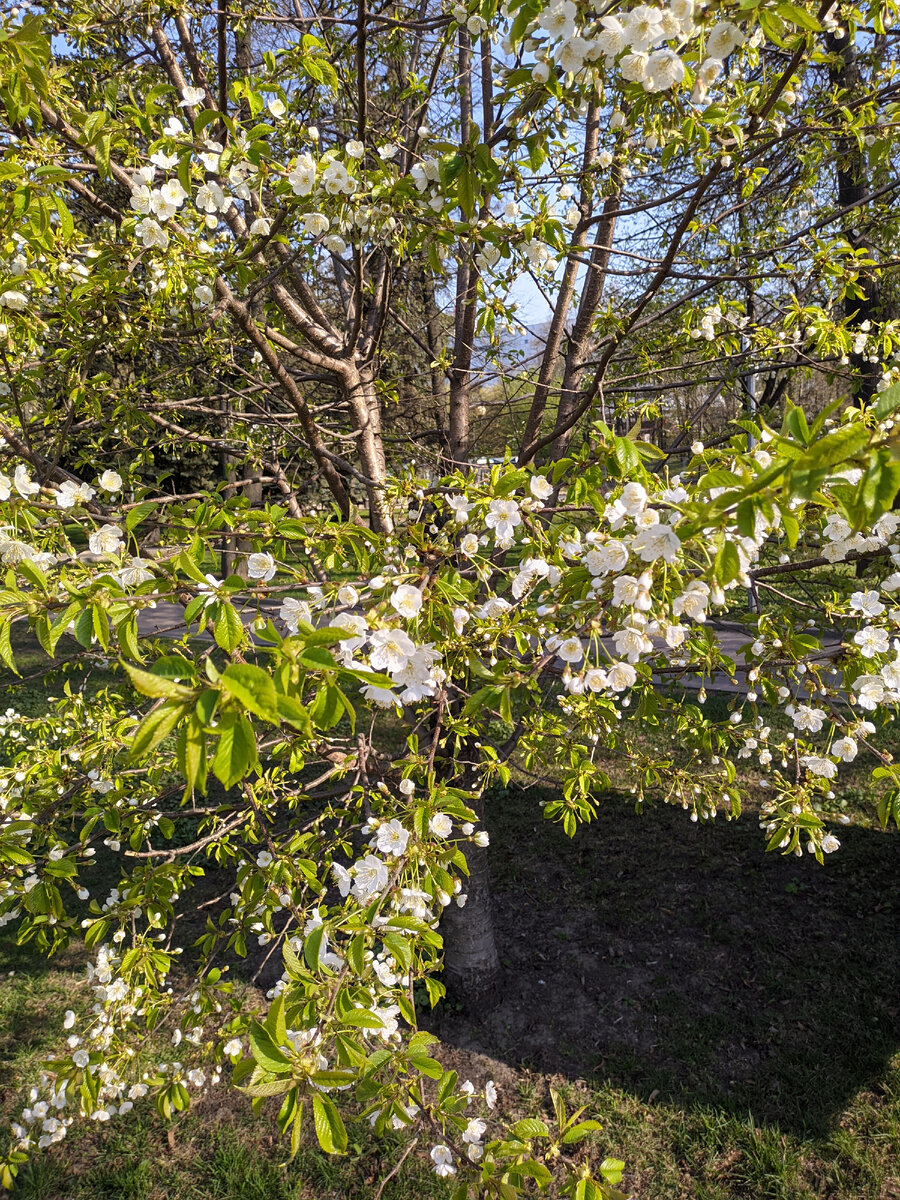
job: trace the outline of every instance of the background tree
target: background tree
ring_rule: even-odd
[[[3,435],[9,463],[0,653],[14,666],[13,628],[26,619],[50,655],[70,630],[85,657],[120,658],[122,687],[65,697],[55,718],[26,725],[27,751],[10,762],[2,913],[49,952],[80,929],[97,956],[98,1013],[71,1058],[57,1063],[48,1095],[90,1115],[130,1103],[133,1038],[169,1027],[257,1099],[281,1096],[280,1125],[297,1146],[306,1109],[324,1150],[347,1145],[333,1090],[350,1088],[380,1129],[422,1122],[438,1175],[465,1171],[488,1194],[551,1180],[542,1156],[590,1131],[525,1122],[492,1136],[417,1028],[417,1006],[441,998],[440,965],[479,1003],[497,984],[482,820],[485,790],[508,781],[512,761],[561,781],[544,814],[573,834],[608,785],[594,748],[621,754],[636,797],[678,802],[700,820],[741,811],[740,759],[752,752],[771,773],[768,846],[821,857],[839,845],[826,823],[829,780],[897,707],[895,497],[896,322],[853,306],[890,279],[896,254],[894,7],[761,4],[594,10],[530,1],[504,8],[246,6],[208,10],[58,6],[5,20],[0,41],[5,242]],[[708,718],[681,685],[736,671],[706,621],[722,612],[747,623],[749,667],[726,720]],[[838,673],[797,607],[796,585],[820,567],[861,560],[873,566],[865,589],[839,573],[811,610],[846,634]],[[264,1021],[240,1005],[223,970],[257,940],[285,966]],[[180,904],[212,859],[230,879],[178,980]],[[166,1058],[148,1085],[166,1115],[210,1082]],[[470,470],[491,388],[503,391],[502,463]],[[525,279],[548,303],[537,356],[512,345]],[[578,1160],[554,1150],[575,1196],[614,1195],[618,1166],[592,1183]],[[80,883],[96,851],[112,855],[122,878],[103,900]],[[649,756],[629,718],[660,723],[678,742],[671,757]],[[881,821],[900,810],[898,768],[878,751]],[[66,1130],[20,1128],[8,1172],[32,1145]],[[765,723],[766,705],[783,706],[797,732],[780,740]],[[818,380],[808,418],[791,400],[803,375]],[[174,641],[157,637],[155,605],[174,604]],[[855,193],[840,192],[852,142]],[[865,240],[846,233],[858,209]],[[856,380],[860,403],[838,410]]]

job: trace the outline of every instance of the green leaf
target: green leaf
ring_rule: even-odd
[[[227,790],[231,788],[245,776],[256,759],[256,743],[252,727],[246,717],[232,718],[222,719],[220,737],[212,765],[213,773]]]
[[[293,1121],[290,1144],[291,1152],[291,1161],[295,1158],[300,1149],[301,1141],[303,1110],[302,1100],[298,1106],[296,1115]]]
[[[26,577],[33,585],[46,592],[47,588],[47,581],[44,572],[35,564],[28,559],[24,559],[17,565],[19,573]]]
[[[342,1020],[347,1024],[356,1027],[366,1028],[380,1031],[384,1029],[384,1024],[382,1019],[376,1014],[366,1009],[359,1008],[353,1009],[343,1015]]]
[[[804,411],[800,407],[789,404],[784,417],[782,431],[785,436],[790,435],[805,448],[810,440],[810,432]]]
[[[463,707],[463,716],[472,716],[476,714],[486,705],[497,703],[501,693],[501,688],[496,685],[488,685],[479,689],[470,696]]]
[[[437,1097],[439,1105],[443,1103],[454,1094],[458,1078],[458,1073],[454,1070],[444,1071],[438,1088]]]
[[[634,442],[627,438],[616,436],[613,442],[613,456],[623,476],[635,471],[640,465],[641,459],[638,449]]]
[[[303,964],[296,951],[291,943],[290,939],[286,939],[282,945],[282,955],[285,968],[292,977],[297,977],[303,973]]]
[[[327,1097],[314,1092],[312,1098],[315,1129],[319,1143],[327,1153],[336,1154],[343,1153],[347,1148],[347,1134],[342,1120],[333,1102]]]
[[[25,866],[31,865],[34,861],[33,856],[16,843],[14,839],[10,838],[0,840],[0,860],[10,863],[14,865]]]
[[[414,1054],[410,1054],[409,1061],[412,1066],[424,1075],[435,1080],[443,1078],[443,1069],[440,1062],[426,1055]]]
[[[279,710],[278,699],[273,680],[269,674],[260,668],[248,663],[237,663],[227,666],[220,679],[221,687],[228,692],[252,713],[273,724],[279,724],[281,719]]]
[[[281,719],[307,735],[312,738],[313,732],[311,717],[306,707],[293,697],[278,694],[277,699],[278,711]]]
[[[128,675],[135,690],[145,696],[153,698],[172,698],[185,701],[194,699],[194,693],[192,689],[184,686],[165,676],[138,668],[120,659],[121,664]]]
[[[590,1133],[602,1129],[601,1123],[593,1120],[587,1120],[576,1124],[570,1127],[565,1133],[562,1138],[563,1144],[571,1144],[580,1141]]]
[[[600,1165],[600,1172],[606,1182],[612,1184],[616,1184],[621,1181],[625,1166],[624,1161],[613,1158],[605,1158]]]
[[[98,172],[101,178],[105,178],[109,176],[110,172],[110,156],[111,138],[109,134],[104,134],[97,139],[96,146],[95,160],[98,168]]]
[[[794,465],[793,469],[800,471],[818,470],[837,465],[855,457],[869,443],[871,432],[859,422],[843,427],[814,442]]]
[[[110,927],[110,920],[102,919],[93,922],[88,928],[84,936],[84,940],[85,944],[89,949],[105,938]]]
[[[82,646],[86,648],[90,647],[94,635],[93,616],[91,607],[84,608],[75,620],[73,631],[76,641]]]
[[[900,407],[900,383],[896,383],[879,393],[873,410],[876,418],[881,420],[888,416]]]
[[[511,1128],[512,1133],[517,1137],[523,1139],[528,1139],[536,1137],[549,1137],[549,1128],[545,1122],[541,1120],[528,1118],[518,1121]]]
[[[337,663],[332,654],[323,646],[305,646],[299,656],[299,662],[304,666],[313,670],[333,670],[337,669]]]
[[[244,638],[244,628],[239,615],[232,605],[227,601],[221,601],[219,605],[219,612],[214,624],[213,632],[216,643],[223,649],[230,653],[240,645]]]
[[[389,950],[405,972],[411,969],[413,953],[409,939],[399,934],[393,933],[386,933],[382,938],[385,948]]]
[[[324,684],[319,690],[310,708],[310,715],[313,722],[319,729],[331,729],[346,713],[350,718],[352,723],[355,716],[353,708],[343,693],[335,684]]]
[[[789,510],[786,506],[782,506],[781,511],[782,523],[788,543],[791,548],[795,547],[799,538],[800,532],[800,525],[797,519]]]
[[[574,1193],[574,1200],[602,1200],[601,1194],[595,1183],[591,1180],[587,1178],[581,1178],[576,1185]]]
[[[545,1165],[533,1159],[523,1159],[515,1164],[511,1171],[534,1179],[539,1188],[545,1188],[552,1180],[551,1172]]]
[[[287,1030],[284,1009],[284,993],[280,992],[271,1002],[264,1026],[278,1045],[287,1044]]]
[[[330,1087],[337,1086],[345,1086],[354,1082],[357,1078],[356,1072],[348,1070],[323,1070],[314,1072],[310,1077],[314,1083],[320,1086]]]
[[[56,647],[60,639],[68,630],[69,623],[78,611],[79,607],[78,603],[73,601],[62,612],[52,624],[47,620],[45,625],[38,624],[36,632],[42,647],[50,658],[54,656]]]
[[[267,1071],[273,1074],[279,1075],[288,1073],[291,1069],[291,1061],[277,1046],[266,1029],[257,1022],[253,1022],[250,1027],[249,1036],[253,1057],[257,1063]]]
[[[151,711],[138,727],[129,750],[129,757],[136,761],[146,757],[170,733],[189,710],[188,706],[182,703],[173,704],[167,703]]]
[[[185,549],[174,561],[174,566],[185,573],[188,577],[198,583],[208,587],[208,581],[199,564],[195,561],[190,552]],[[205,600],[209,597],[203,597]]]
[[[206,734],[202,723],[194,713],[180,732],[179,745],[179,766],[189,788],[198,790],[205,794],[208,768],[206,749]]]
[[[292,1084],[289,1078],[282,1077],[274,1080],[266,1080],[240,1088],[244,1093],[254,1098],[269,1097],[283,1094],[291,1088]]]
[[[739,532],[746,537],[752,537],[755,531],[756,511],[753,501],[749,499],[744,499],[738,505],[736,511],[736,521]]]
[[[317,970],[320,965],[320,956],[321,946],[325,931],[324,925],[318,925],[311,930],[304,943],[303,949],[306,962],[312,970]]]
[[[786,2],[780,2],[775,6],[775,10],[780,17],[794,25],[812,32],[819,32],[822,27],[816,17],[798,5]]]
[[[11,621],[5,621],[0,627],[0,657],[10,670],[17,675],[21,675],[16,666],[11,646]]]
[[[176,681],[187,679],[193,681],[196,677],[196,667],[192,662],[178,654],[161,656],[154,664],[151,669],[152,674]]]
[[[439,1040],[435,1035],[424,1030],[420,1030],[413,1034],[409,1041],[408,1049],[410,1054],[420,1053]]]
[[[138,639],[138,631],[136,614],[131,614],[117,624],[115,629],[120,649],[138,661],[142,660]]]
[[[359,933],[354,936],[347,947],[346,956],[349,963],[358,977],[364,974],[366,962],[365,957],[366,941],[366,937],[364,933]]]
[[[341,641],[354,636],[351,630],[328,626],[315,629],[309,629],[301,634],[295,636],[295,640],[302,640],[305,647],[334,645]]]
[[[91,608],[93,629],[98,642],[104,650],[109,648],[109,623],[107,615],[99,605],[96,605]]]
[[[731,582],[739,577],[741,570],[740,560],[737,549],[733,542],[725,540],[717,553],[714,568],[719,580],[723,586]]]
[[[145,518],[155,511],[156,505],[151,502],[146,502],[137,505],[128,511],[125,518],[125,529],[130,532],[140,525]]]

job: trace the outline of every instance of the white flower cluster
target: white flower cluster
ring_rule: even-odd
[[[0,529],[0,559],[9,566],[28,559],[45,570],[57,564],[57,557],[46,551],[40,551],[11,535],[13,527],[5,526]],[[16,496],[26,500],[33,500],[40,495],[43,487],[32,479],[27,466],[18,463],[11,477],[0,471],[0,501],[8,501]],[[67,510],[89,503],[97,493],[96,489],[85,483],[74,480],[64,480],[57,489],[47,489],[60,509]],[[125,538],[120,528],[110,523],[105,523],[89,533],[88,539],[90,552],[100,555],[117,554],[121,549]],[[98,488],[112,495],[122,488],[122,477],[114,470],[105,470],[98,479]],[[131,566],[143,567],[143,561],[134,559]],[[120,582],[141,582],[131,577]]]
[[[826,541],[822,548],[822,555],[831,563],[843,562],[851,551],[861,553],[881,550],[889,545],[900,527],[900,514],[889,512],[882,515],[867,534],[853,531],[844,517],[833,513],[828,516],[823,531]],[[894,564],[900,569],[900,544],[891,544],[890,549]],[[896,583],[886,590],[900,590],[900,572],[895,577]]]
[[[581,605],[581,619],[590,618],[591,601],[608,597],[604,616],[617,625],[611,635],[618,659],[582,667],[577,675],[570,668],[586,659],[584,639],[577,631],[551,633],[545,644],[565,665],[562,678],[569,693],[620,692],[633,686],[638,676],[634,664],[663,645],[670,650],[684,646],[690,631],[681,618],[704,624],[710,605],[724,606],[726,599],[724,588],[697,578],[689,579],[681,591],[663,600],[664,589],[654,587],[654,563],[685,569],[683,546],[676,527],[682,516],[678,508],[689,496],[677,475],[652,498],[643,483],[627,482],[605,508],[605,527],[582,534],[577,527],[559,540],[559,550],[572,569],[586,569],[590,579],[588,597]],[[534,506],[548,499],[554,490],[548,479],[533,475],[529,485],[530,496],[519,502],[514,494],[489,500],[483,519],[496,549],[509,550],[519,538],[527,547],[531,535],[523,519]],[[518,603],[540,584],[538,613],[549,612],[566,571],[542,557],[525,553],[511,581],[512,600]],[[739,571],[727,587],[749,586],[749,573],[770,530],[770,524],[760,518],[754,537],[733,536]],[[513,603],[495,593],[470,612],[458,607],[452,612],[457,633],[471,620],[497,622],[513,611]],[[472,524],[474,506],[465,496],[450,494],[443,497],[456,525]],[[466,557],[475,557],[488,538],[469,531],[459,540],[459,549]],[[638,574],[626,573],[632,562],[645,568]],[[723,490],[712,489],[711,498]]]
[[[54,1071],[41,1075],[39,1087],[30,1088],[29,1103],[11,1129],[20,1149],[44,1148],[63,1139],[74,1120],[74,1109],[100,1124],[131,1111],[135,1102],[149,1093],[151,1072],[145,1070],[142,1079],[129,1084],[107,1055],[118,1033],[139,1010],[143,994],[143,987],[131,987],[116,971],[121,957],[106,944],[98,948],[96,961],[87,965],[87,977],[95,996],[89,1028],[82,1034],[73,1031],[78,1018],[74,1010],[67,1010],[63,1023],[69,1055],[68,1061],[53,1062]],[[199,1068],[184,1069],[182,1062],[157,1063],[157,1071],[200,1090],[221,1080],[221,1073],[217,1068],[209,1079]],[[93,1075],[95,1099],[87,1109],[84,1099],[78,1099],[78,1083],[82,1075]],[[197,1025],[185,1039],[195,1045],[201,1042],[203,1029]],[[176,1029],[172,1042],[177,1046],[182,1040],[181,1029]],[[134,1051],[129,1047],[125,1056],[132,1059]],[[161,983],[166,981],[162,970]]]
[[[466,1155],[471,1162],[479,1162],[483,1154],[483,1145],[487,1130],[487,1120],[480,1118],[462,1118],[466,1122],[459,1132]],[[453,1152],[445,1143],[434,1145],[430,1152],[433,1172],[441,1178],[448,1178],[457,1173]],[[497,1089],[493,1080],[488,1080],[485,1085],[483,1096],[487,1108],[491,1113],[497,1104]],[[475,1093],[474,1085],[466,1079],[459,1087],[459,1093],[466,1098],[466,1106],[470,1103]]]
[[[705,56],[696,72],[695,98],[702,98],[706,90],[723,72],[725,59],[744,42],[744,32],[730,21],[721,21],[706,31],[697,22],[695,0],[671,0],[665,8],[642,3],[627,11],[585,20],[573,0],[552,0],[527,32],[537,47],[537,61],[532,71],[534,81],[546,82],[554,65],[567,74],[576,75],[602,58],[609,69],[616,65],[624,82],[640,83],[647,92],[667,91],[684,81],[686,71],[682,55],[700,35],[704,38]],[[503,49],[510,54],[513,48],[506,38]]]
[[[57,1088],[48,1074],[42,1074],[38,1086],[32,1086],[28,1093],[28,1106],[22,1110],[19,1120],[11,1123],[11,1131],[19,1150],[26,1150],[36,1146],[41,1150],[63,1140],[75,1117],[65,1114],[68,1101],[66,1081]]]
[[[413,704],[432,696],[447,677],[439,663],[442,656],[431,643],[417,644],[404,629],[392,624],[381,628],[372,628],[368,617],[344,610],[326,622],[332,627],[346,630],[351,636],[342,639],[335,649],[338,660],[346,667],[362,673],[374,671],[387,673],[400,692],[374,684],[365,684],[363,697],[380,707]],[[322,594],[311,589],[308,600],[288,596],[282,603],[279,614],[291,633],[296,633],[300,622],[312,623],[314,606],[321,607],[324,602]],[[390,595],[389,603],[394,615],[413,622],[421,611],[424,598],[422,589],[411,584],[398,584]],[[349,584],[338,589],[337,598],[342,605],[353,606],[359,602],[360,593]],[[369,581],[369,590],[380,590],[386,582],[381,576]],[[366,648],[368,662],[355,659],[353,654]]]

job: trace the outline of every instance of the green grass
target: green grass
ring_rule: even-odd
[[[754,821],[697,828],[680,811],[656,810],[638,816],[619,798],[605,802],[599,820],[570,840],[539,817],[539,794],[512,789],[490,807],[498,935],[506,969],[503,998],[496,1012],[476,1021],[456,1007],[436,1022],[446,1061],[472,1080],[498,1079],[505,1113],[516,1117],[549,1107],[549,1086],[557,1086],[569,1104],[587,1103],[604,1124],[590,1155],[617,1154],[628,1163],[627,1186],[644,1200],[900,1200],[900,1030],[896,884],[900,838],[861,828],[846,829],[844,849],[825,864],[763,855]],[[146,1106],[105,1126],[79,1124],[62,1145],[36,1157],[18,1182],[13,1200],[331,1200],[372,1197],[404,1149],[401,1138],[376,1143],[365,1121],[350,1124],[351,1154],[333,1160],[307,1140],[291,1165],[274,1126],[274,1112],[253,1116],[243,1099],[220,1088],[170,1127]],[[78,950],[48,965],[5,939],[0,974],[3,1108],[12,1115],[44,1052],[60,1042],[62,1011],[88,1002]],[[442,1199],[450,1193],[414,1152],[384,1190],[386,1200]]]
[[[398,1146],[378,1148],[377,1156],[364,1148],[341,1159],[326,1160],[321,1153],[302,1149],[293,1163],[284,1163],[283,1148],[271,1145],[269,1122],[262,1117],[220,1127],[209,1115],[205,1126],[198,1121],[186,1122],[172,1145],[148,1123],[136,1123],[129,1131],[111,1130],[100,1135],[91,1155],[74,1168],[55,1155],[37,1159],[24,1171],[13,1195],[28,1200],[167,1200],[327,1200],[371,1195],[402,1150]],[[450,1193],[426,1169],[413,1163],[403,1177],[390,1180],[383,1191],[384,1200],[400,1200],[409,1195],[441,1197]]]
[[[642,1200],[900,1200],[900,943],[897,938],[900,837],[876,829],[863,760],[842,774],[837,804],[853,818],[841,834],[842,850],[820,866],[811,860],[765,855],[755,816],[697,827],[680,810],[652,809],[639,816],[619,795],[602,800],[598,819],[570,840],[540,815],[548,791],[515,787],[491,797],[488,811],[497,933],[505,977],[499,1007],[477,1019],[452,1004],[432,1019],[446,1062],[477,1083],[497,1079],[505,1114],[517,1117],[548,1109],[551,1084],[573,1105],[586,1103],[605,1126],[589,1148],[595,1161],[611,1153],[627,1161],[626,1187]],[[219,1088],[169,1126],[146,1104],[104,1126],[81,1122],[60,1146],[36,1156],[19,1177],[12,1200],[371,1200],[405,1148],[400,1137],[376,1142],[366,1122],[350,1122],[351,1154],[330,1159],[308,1138],[290,1165],[270,1109],[255,1117],[243,1098]],[[76,945],[48,964],[4,932],[0,941],[0,1110],[14,1118],[45,1054],[61,1046],[63,1010],[89,1006],[82,950]],[[442,1200],[451,1193],[415,1152],[383,1190],[384,1200]],[[42,651],[25,644],[18,653],[22,672],[34,676],[4,703],[35,713],[62,685],[41,683]],[[110,678],[94,669],[88,687]]]

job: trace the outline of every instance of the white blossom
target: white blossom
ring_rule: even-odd
[[[204,88],[189,86],[182,88],[182,99],[179,103],[179,107],[195,107],[201,103],[205,97]]]
[[[448,837],[452,832],[452,822],[449,816],[441,812],[437,812],[429,819],[429,828],[435,836],[442,839]]]
[[[741,45],[744,39],[741,30],[731,22],[724,21],[716,24],[707,36],[706,43],[707,53],[712,57],[723,60],[736,48]]]
[[[529,489],[532,495],[537,499],[544,500],[550,497],[553,493],[554,488],[552,483],[549,480],[542,476],[533,475],[529,482]]]
[[[122,531],[115,524],[107,523],[95,530],[89,535],[88,542],[89,548],[92,553],[100,555],[116,554],[121,548],[123,540]]]
[[[108,492],[113,493],[120,490],[123,482],[120,474],[114,470],[108,469],[103,471],[99,477],[98,482],[99,487]]]
[[[853,611],[869,618],[877,617],[884,613],[885,607],[881,602],[877,591],[873,590],[853,592],[850,598],[850,606]]]
[[[421,610],[423,602],[423,595],[422,590],[412,585],[404,584],[398,586],[392,594],[390,600],[392,606],[398,614],[408,619],[414,619]]]
[[[448,1177],[456,1174],[456,1169],[453,1163],[452,1153],[447,1145],[440,1144],[433,1147],[430,1154],[433,1164],[434,1173],[440,1177]]]
[[[497,539],[507,539],[513,536],[515,527],[521,523],[521,516],[518,503],[511,499],[496,499],[491,501],[488,511],[485,517],[485,523],[487,527],[494,530]]]
[[[890,647],[888,635],[884,629],[873,626],[866,626],[853,636],[853,642],[860,648],[860,652],[863,657],[868,658],[888,651]]]
[[[570,637],[561,642],[557,648],[557,655],[563,661],[569,663],[579,662],[584,656],[584,650],[581,641],[578,637]]]
[[[387,856],[398,857],[405,853],[410,835],[398,819],[394,818],[382,824],[378,828],[375,840],[375,846],[379,852]]]
[[[612,662],[606,670],[607,687],[611,690],[617,692],[623,691],[633,686],[637,678],[637,672],[632,664],[621,662]]]
[[[853,737],[845,736],[834,741],[831,746],[831,753],[837,756],[844,762],[851,762],[856,758],[858,751],[858,746],[856,741]]]
[[[257,579],[265,582],[271,580],[276,573],[277,565],[272,555],[267,552],[255,552],[248,556],[246,564],[247,575],[249,579]]]
[[[416,646],[404,631],[397,629],[384,629],[375,631],[370,638],[372,648],[369,655],[369,660],[372,667],[378,670],[386,670],[392,673],[401,670],[414,657]]]
[[[316,165],[314,159],[308,154],[297,155],[293,169],[287,174],[287,179],[296,195],[301,197],[309,195],[315,186],[316,178]]]

